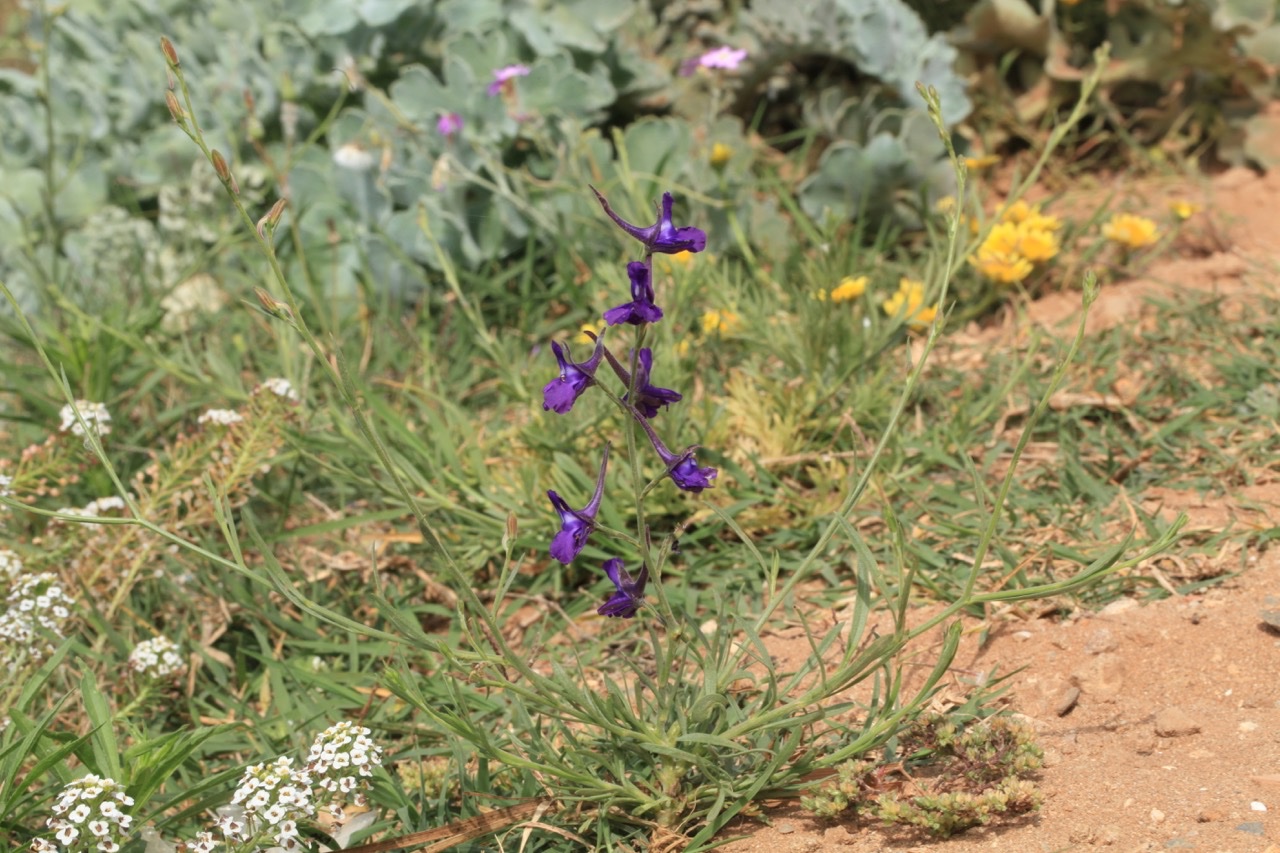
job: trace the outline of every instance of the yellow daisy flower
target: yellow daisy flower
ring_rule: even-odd
[[[850,301],[859,297],[865,292],[869,279],[865,276],[852,277],[848,276],[842,279],[837,287],[830,292],[831,302],[839,302]]]
[[[1136,249],[1151,245],[1157,241],[1158,237],[1157,225],[1153,220],[1132,214],[1123,213],[1113,215],[1101,230],[1104,237],[1123,246],[1127,249]]]
[[[1169,203],[1170,210],[1176,219],[1184,222],[1200,210],[1200,206],[1192,202],[1185,200],[1176,200]]]
[[[709,162],[712,167],[718,170],[724,168],[733,156],[733,149],[728,145],[722,142],[717,142],[713,144],[709,157]]]
[[[986,156],[972,157],[967,156],[962,158],[964,165],[971,171],[976,171],[986,169],[999,163],[1000,159],[998,155],[991,154]]]
[[[885,313],[891,317],[904,317],[911,329],[918,331],[925,329],[933,322],[937,313],[937,306],[924,306],[925,291],[923,282],[904,277],[900,279],[898,292],[883,301],[881,306]]]
[[[1018,251],[1025,258],[1033,263],[1039,263],[1049,261],[1059,253],[1059,245],[1056,235],[1050,230],[1031,227],[1025,222],[1017,228],[1019,234],[1018,245]]]

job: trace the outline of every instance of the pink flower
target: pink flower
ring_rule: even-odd
[[[734,70],[746,59],[748,52],[744,49],[736,49],[726,46],[721,46],[705,53],[693,60],[689,60],[681,66],[681,76],[688,76],[699,67],[713,69]]]
[[[449,112],[441,115],[437,122],[436,128],[438,132],[447,139],[450,138],[461,130],[463,125],[463,119],[457,112]]]
[[[495,70],[493,82],[488,86],[487,91],[490,96],[496,95],[501,92],[507,82],[517,77],[527,76],[531,69],[527,66],[520,64],[515,64]]]

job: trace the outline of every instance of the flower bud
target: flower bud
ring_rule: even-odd
[[[160,40],[161,48],[167,63],[170,68],[174,69],[178,68],[180,64],[178,56],[172,42],[166,37],[162,36]]]
[[[502,543],[504,550],[508,549],[515,540],[518,532],[518,519],[514,512],[509,512],[506,522]]]
[[[257,229],[259,236],[265,240],[267,237],[266,230],[274,231],[278,224],[287,203],[286,199],[280,198],[273,206],[266,215],[261,218],[257,224]]]
[[[267,313],[279,319],[283,319],[288,320],[292,318],[292,314],[287,304],[276,299],[263,289],[259,287],[255,287],[254,292],[257,299]]]
[[[712,147],[709,157],[710,165],[717,170],[722,170],[727,164],[733,156],[733,149],[728,145],[721,142],[716,142]]]
[[[224,158],[218,150],[214,149],[211,152],[212,165],[219,179],[225,184],[231,180],[231,174],[229,168]]]
[[[165,102],[175,122],[180,125],[184,125],[186,120],[186,115],[184,110],[173,91],[166,91],[165,96]]]

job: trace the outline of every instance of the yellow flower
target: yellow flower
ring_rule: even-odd
[[[985,276],[1001,284],[1013,284],[1023,280],[1033,272],[1032,263],[1024,257],[1016,254],[1009,254],[987,253],[980,249],[976,256],[969,261]]]
[[[588,322],[581,325],[579,332],[575,338],[575,342],[580,343],[589,344],[593,343],[593,339],[587,334],[589,332],[598,333],[597,323]]]
[[[1003,222],[992,227],[979,251],[991,254],[1008,255],[1018,253],[1021,236],[1019,226],[1011,222]]]
[[[1018,251],[1025,258],[1033,263],[1045,262],[1056,256],[1059,252],[1059,246],[1057,238],[1050,230],[1032,227],[1028,221],[1018,226]]]
[[[670,260],[681,266],[689,266],[694,259],[694,253],[686,250],[669,255]]]
[[[865,276],[850,277],[846,275],[841,281],[837,287],[832,290],[830,295],[832,302],[841,302],[853,300],[860,296],[865,292],[869,279]]]
[[[1175,200],[1168,205],[1174,217],[1180,221],[1185,221],[1200,210],[1200,206],[1187,200]]]
[[[678,357],[686,357],[690,349],[689,339],[681,339],[675,346],[675,351]]]
[[[820,302],[826,302],[828,295],[826,289],[820,289],[812,294],[812,298]]]
[[[936,211],[942,214],[948,214],[954,210],[956,206],[956,201],[955,197],[951,195],[947,195],[939,198],[935,204]]]
[[[709,157],[709,162],[712,167],[718,170],[723,169],[727,164],[733,155],[733,149],[727,144],[721,142],[717,142],[713,144]]]
[[[1000,159],[997,155],[991,154],[978,157],[969,157],[967,156],[962,158],[964,164],[969,170],[974,171],[986,169],[999,163]]]
[[[1153,244],[1158,239],[1157,226],[1153,220],[1132,214],[1123,213],[1114,215],[1102,228],[1103,237],[1120,244],[1127,249],[1137,249]]]
[[[882,302],[882,308],[889,317],[904,317],[910,328],[919,331],[925,329],[936,318],[937,306],[924,307],[924,282],[904,277],[900,279],[898,292]]]
[[[734,312],[727,309],[722,310],[710,309],[701,316],[701,328],[707,334],[716,333],[722,336],[729,336],[735,334],[741,326],[741,318]]]
[[[1038,205],[1034,207],[1020,199],[1000,210],[1000,222],[1010,222],[1038,230],[1056,231],[1062,226],[1058,217],[1042,214]]]

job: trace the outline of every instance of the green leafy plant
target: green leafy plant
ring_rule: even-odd
[[[1005,817],[1021,815],[1039,809],[1042,795],[1029,777],[1042,766],[1042,755],[1029,726],[1004,715],[970,720],[961,725],[944,714],[923,714],[895,739],[894,750],[897,760],[880,762],[864,759],[847,762],[836,768],[834,777],[810,789],[801,799],[802,806],[823,818],[837,818],[850,809],[865,813],[889,825],[914,826],[943,837]]]

